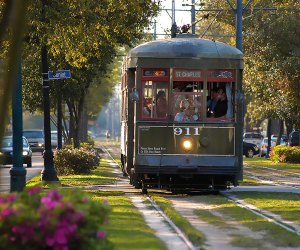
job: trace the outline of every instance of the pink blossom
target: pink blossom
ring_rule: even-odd
[[[65,232],[63,229],[59,229],[55,232],[54,236],[55,242],[59,243],[60,244],[66,244],[68,240],[67,239]]]
[[[53,246],[55,242],[53,235],[46,235],[46,239],[45,239],[47,247],[48,246]]]
[[[64,245],[55,245],[53,249],[54,250],[69,250],[68,246]]]
[[[16,201],[17,196],[16,193],[11,193],[13,194],[9,194],[6,198],[7,203],[8,202],[12,202]]]
[[[89,198],[87,197],[83,197],[82,199],[82,203],[83,202],[85,203],[89,201]]]
[[[53,190],[49,190],[48,194],[47,192],[47,197],[51,198],[51,199],[56,201],[60,201],[62,197],[59,192],[59,190],[55,189],[51,189]]]
[[[39,193],[41,191],[41,187],[37,186],[36,186],[34,187],[33,187],[27,190],[28,194],[31,195],[36,194],[34,193]]]
[[[41,203],[44,204],[45,207],[49,209],[52,209],[56,207],[57,203],[57,202],[52,200],[51,198],[47,197],[42,197],[41,199]]]
[[[103,231],[98,231],[97,234],[97,238],[101,238],[102,239],[106,237],[106,233]]]
[[[1,216],[5,218],[10,216],[12,213],[13,215],[14,209],[7,207],[9,208],[4,208],[1,212]]]

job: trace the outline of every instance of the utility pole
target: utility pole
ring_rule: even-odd
[[[243,52],[243,40],[242,27],[242,23],[243,7],[242,0],[237,0],[236,3],[236,10],[234,10],[236,17],[236,48]],[[230,0],[226,0],[228,1]]]
[[[196,23],[195,12],[196,12],[195,9],[195,0],[192,0],[191,9],[191,20],[192,30],[192,34],[195,34],[195,23],[196,25],[195,21]]]
[[[171,38],[175,38],[176,36],[177,30],[177,26],[175,20],[175,0],[172,0],[172,17],[171,32]]]
[[[22,110],[22,84],[21,63],[19,67],[18,77],[13,95],[13,165],[10,171],[11,178],[10,181],[10,192],[18,191],[19,192],[23,190],[26,184],[26,175],[27,171],[23,166],[23,143],[22,134],[23,129]]]
[[[21,191],[24,189],[26,182],[26,171],[23,166],[23,140],[22,136],[23,132],[22,105],[22,85],[21,62],[21,50],[23,38],[23,32],[25,28],[25,18],[26,10],[28,5],[28,1],[14,1],[12,8],[11,16],[13,16],[10,29],[12,37],[10,47],[8,53],[8,69],[6,73],[5,81],[10,85],[15,85],[13,96],[13,165],[10,171],[10,191]],[[11,95],[10,87],[5,94]]]

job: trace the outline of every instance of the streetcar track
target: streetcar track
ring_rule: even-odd
[[[231,202],[242,208],[247,210],[265,219],[270,222],[279,226],[286,230],[287,230],[300,236],[300,227],[291,222],[283,220],[280,216],[268,211],[258,208],[251,204],[250,204],[234,195],[229,193],[221,192],[221,194],[225,197]],[[144,195],[146,198],[160,215],[163,219],[163,220],[167,222],[169,226],[186,245],[188,249],[192,250],[196,249],[195,247],[184,234],[172,221],[148,195]],[[248,173],[250,172],[246,171],[248,176],[255,179],[259,181],[278,186],[283,186],[292,188],[299,189],[299,187],[282,183],[267,179],[267,178],[263,179],[259,177]],[[104,148],[105,153],[107,153],[114,163],[120,167],[118,163],[106,148]],[[269,168],[264,168],[267,169]]]
[[[185,235],[181,229],[175,225],[173,221],[165,214],[151,197],[147,194],[142,195],[142,193],[140,192],[134,191],[130,192],[126,191],[127,196],[130,193],[129,197],[133,194],[139,194],[141,198],[142,197],[146,198],[151,205],[159,215],[163,221],[165,221],[170,229],[185,245],[188,250],[195,250],[197,249],[193,244]],[[117,166],[121,169],[119,164],[114,158],[107,148],[105,146],[101,146],[101,148]],[[130,198],[133,200],[133,197]],[[116,185],[112,185],[110,186],[114,186]],[[105,185],[100,185],[103,186]]]
[[[284,221],[284,220],[280,218],[280,216],[265,210],[261,209],[258,208],[251,204],[250,204],[234,195],[222,192],[223,197],[224,196],[231,202],[242,208],[246,209],[263,218],[270,222],[271,222],[283,228],[300,236],[300,226],[292,225],[291,226],[292,222]]]

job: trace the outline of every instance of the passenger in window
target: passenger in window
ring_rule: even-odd
[[[156,105],[157,103],[156,111],[157,117],[166,117],[167,109],[167,104],[166,95],[165,91],[161,90],[157,93],[157,101]]]
[[[146,117],[150,117],[151,113],[151,109],[149,108],[149,104],[148,104],[146,99],[144,97],[143,104],[144,104],[143,109],[143,116]]]
[[[221,86],[220,88],[218,88],[217,96],[217,100],[218,100],[213,112],[213,117],[216,118],[225,118],[226,116],[228,106],[226,93],[225,92],[225,88],[224,90]]]
[[[174,82],[173,88],[173,92],[183,92],[183,91],[185,87],[185,83],[183,82]]]
[[[180,103],[180,112],[179,112],[175,115],[174,120],[176,122],[194,122],[199,120],[200,118],[198,111],[198,107],[196,107],[192,105],[186,100]]]
[[[218,94],[218,90],[215,86],[211,91],[210,96],[208,99],[207,104],[207,117],[212,117],[213,115],[214,110],[216,105],[218,101],[217,98]]]

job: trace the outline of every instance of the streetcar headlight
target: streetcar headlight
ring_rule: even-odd
[[[193,145],[192,141],[188,139],[185,139],[182,144],[182,145],[184,149],[184,150],[189,151],[192,149]]]

